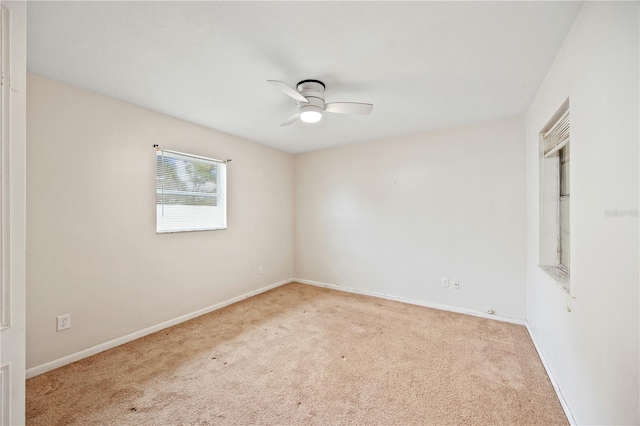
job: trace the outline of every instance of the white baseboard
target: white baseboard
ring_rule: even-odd
[[[540,359],[554,388],[554,389],[563,409],[568,420],[571,426],[576,426],[577,424],[568,404],[563,395],[560,388],[558,383],[554,376],[546,359],[542,351],[528,322],[527,321],[526,327],[529,334]]]
[[[474,316],[526,326],[526,321],[514,318],[495,315],[473,310],[423,301],[415,299],[407,298],[369,291],[363,290],[315,281],[297,278],[295,278],[291,281],[320,287],[348,292],[386,299],[400,302],[415,305],[446,311]]]
[[[295,280],[287,279],[241,295],[225,301],[204,308],[158,324],[100,344],[41,365],[31,368],[26,371],[26,378],[28,379],[38,375],[94,355],[169,327],[176,325],[235,303],[291,282]]]

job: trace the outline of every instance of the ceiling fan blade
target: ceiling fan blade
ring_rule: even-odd
[[[299,115],[299,113],[296,113],[279,125],[282,126],[288,126],[294,123],[298,119]]]
[[[335,103],[329,103],[325,104],[325,111],[327,112],[343,114],[355,114],[366,115],[371,113],[373,108],[373,104],[361,103],[339,102]]]
[[[279,90],[285,94],[298,101],[308,103],[308,100],[302,95],[299,92],[280,81],[274,80],[267,80],[267,82],[271,84]]]

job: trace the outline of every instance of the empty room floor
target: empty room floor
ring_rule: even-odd
[[[154,425],[177,424],[405,424],[417,425],[472,424],[568,424],[565,415],[526,330],[523,326],[305,285],[292,283],[28,380],[27,385],[27,425]]]

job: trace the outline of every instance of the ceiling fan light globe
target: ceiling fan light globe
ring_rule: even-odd
[[[322,112],[319,111],[315,109],[310,109],[306,110],[302,110],[300,114],[300,118],[303,122],[308,123],[315,123],[319,122],[322,118]]]

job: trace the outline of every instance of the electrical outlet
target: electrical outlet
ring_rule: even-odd
[[[261,266],[259,266],[258,270],[259,274],[263,274],[264,272],[264,268],[261,264]]]
[[[452,288],[458,290],[460,287],[460,282],[459,280],[455,280],[453,283]]]
[[[62,331],[70,328],[71,327],[70,320],[70,314],[64,314],[66,315],[57,316],[57,332]]]
[[[445,277],[442,277],[441,286],[447,288],[449,287],[449,278]]]

